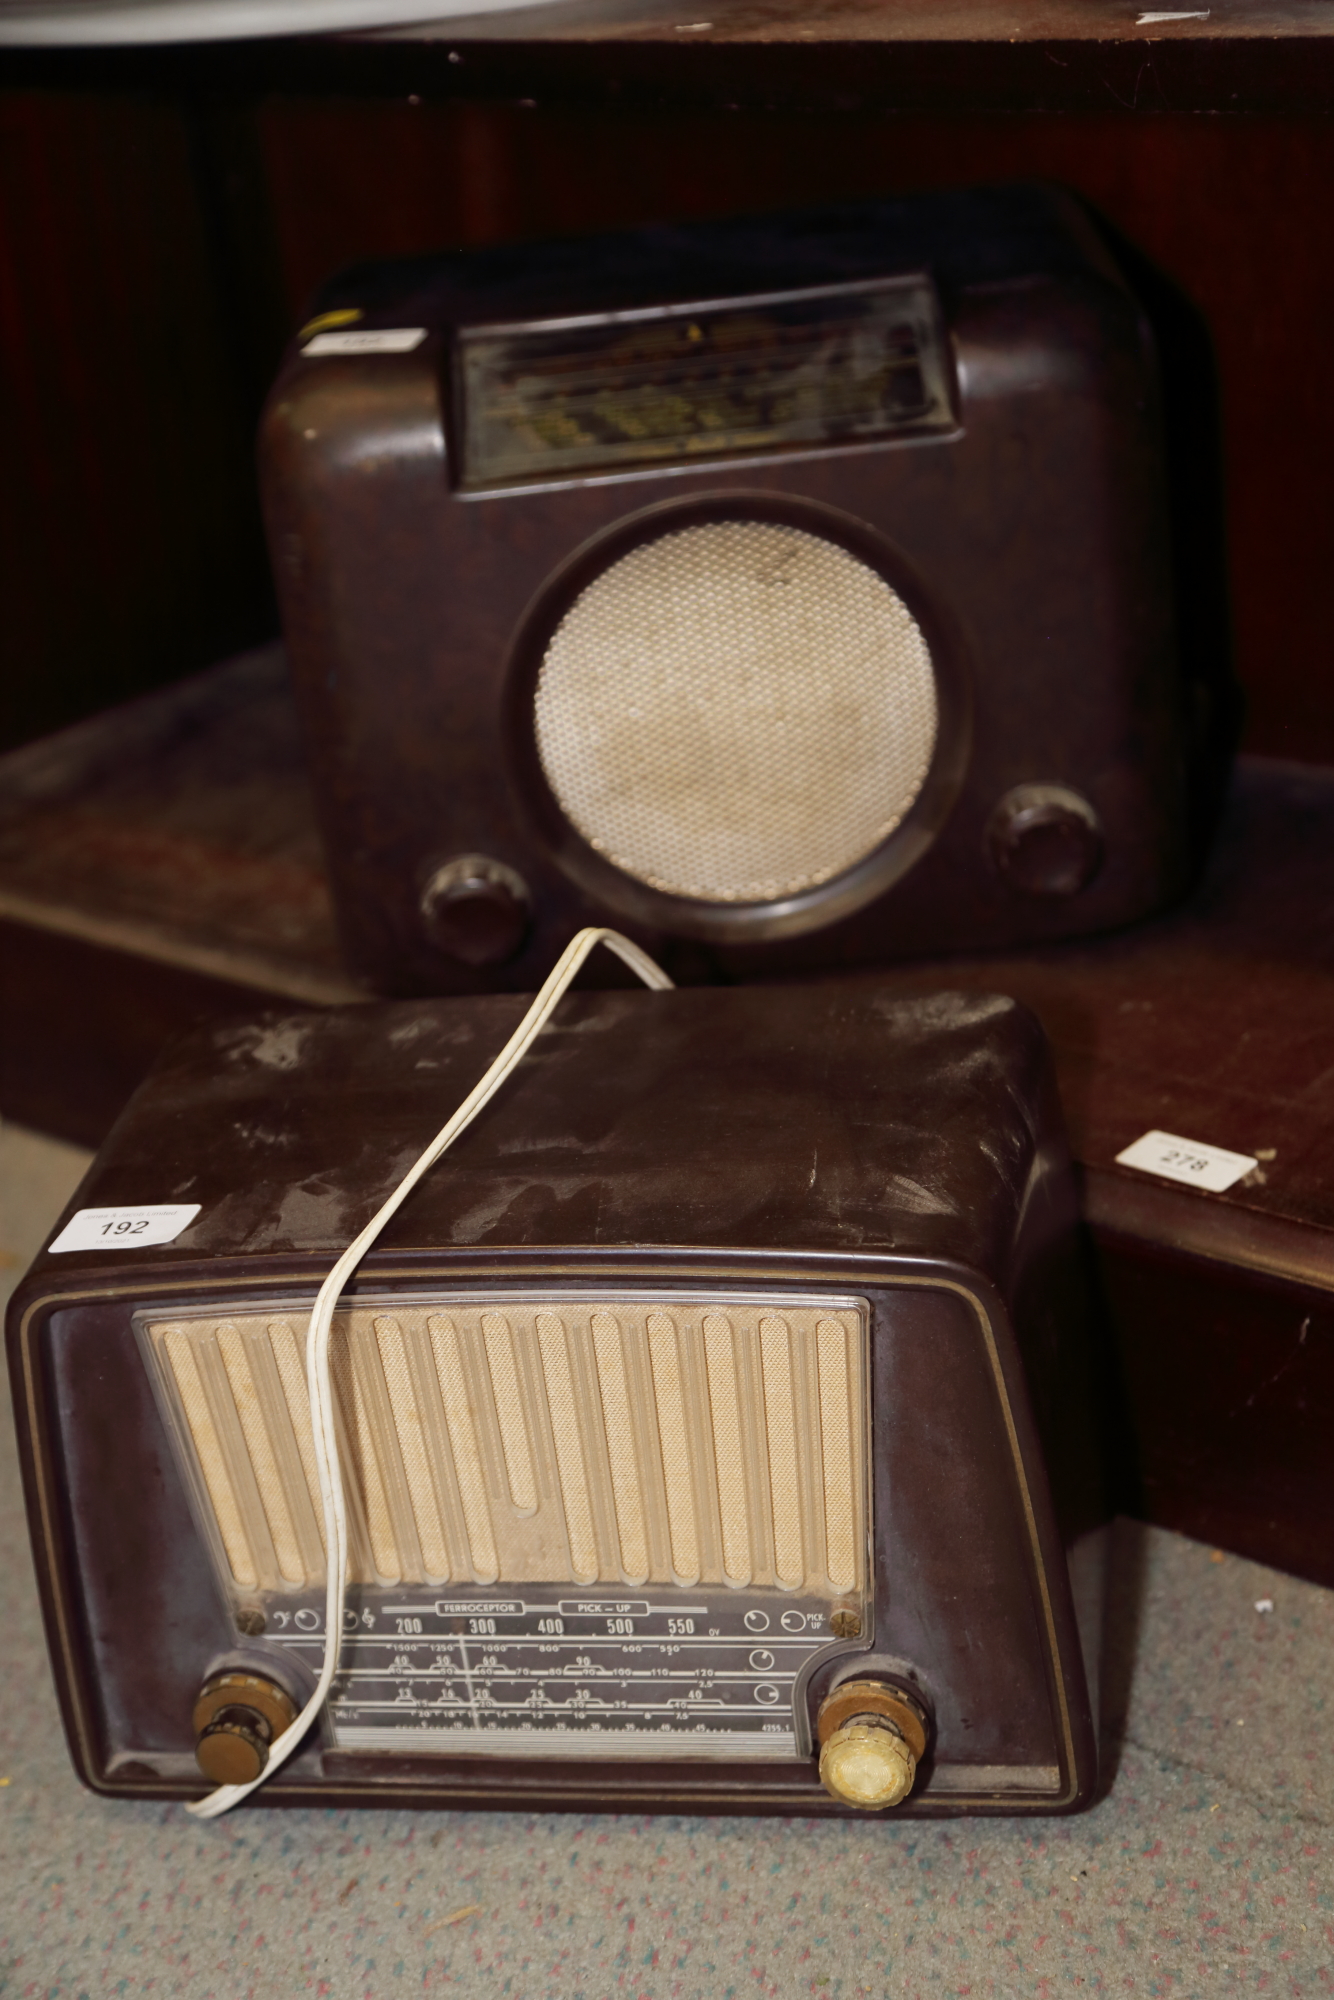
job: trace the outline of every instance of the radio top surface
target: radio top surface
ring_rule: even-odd
[[[1001,1279],[1045,1122],[1053,1117],[1046,1038],[1028,1010],[1001,996],[949,994],[898,1002],[868,979],[807,986],[570,994],[517,1072],[412,1196],[375,1251],[478,1256],[493,1246],[539,1252],[581,1245],[610,1252],[645,1246],[943,1259]],[[197,1202],[199,1214],[171,1243],[137,1253],[165,1270],[215,1258],[309,1258],[342,1249],[388,1196],[404,1171],[497,1055],[526,1008],[521,997],[500,995],[272,1015],[211,1026],[168,1050],[104,1146],[76,1200],[79,1209]],[[100,1261],[96,1241],[36,1266],[59,1277]]]

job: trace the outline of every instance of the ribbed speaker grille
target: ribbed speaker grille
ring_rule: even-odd
[[[860,1313],[854,1308],[604,1301],[590,1304],[506,1302],[503,1309],[440,1304],[337,1314],[331,1351],[350,1515],[350,1570],[354,1581],[736,1583],[840,1592],[862,1587],[864,1560],[864,1371]],[[241,1589],[311,1588],[323,1577],[322,1530],[302,1357],[304,1321],[268,1314],[151,1323],[148,1334],[236,1584]]]
[[[927,642],[907,606],[879,573],[831,540],[789,526],[751,519],[696,524],[639,545],[600,572],[573,603],[548,644],[535,692],[536,741],[545,776],[562,810],[588,843],[627,875],[664,892],[714,903],[770,901],[828,882],[868,856],[896,829],[920,792],[932,762],[938,727],[936,684]]]

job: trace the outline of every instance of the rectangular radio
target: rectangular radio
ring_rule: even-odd
[[[1041,1029],[1011,1000],[946,994],[897,1003],[873,983],[802,989],[579,993],[566,1000],[529,1056],[407,1200],[340,1299],[331,1325],[331,1415],[343,1468],[347,1561],[332,1691],[302,1745],[257,1795],[274,1802],[935,1814],[1068,1811],[1093,1790],[1102,1505],[1091,1438],[1090,1333],[1076,1251],[1073,1185]],[[183,1798],[263,1777],[269,1747],[315,1690],[329,1631],[326,1522],[305,1354],[313,1301],[332,1264],[512,1033],[524,1002],[498,995],[226,1023],[173,1048],[132,1103],[10,1307],[9,1346],[36,1561],[69,1740],[82,1778],[111,1796]]]
[[[1176,660],[1157,364],[1147,321],[1086,216],[1053,190],[1013,187],[464,253],[356,270],[333,283],[287,357],[263,420],[261,470],[275,574],[346,944],[355,968],[389,992],[532,988],[580,924],[614,922],[659,949],[682,977],[747,976],[1061,937],[1125,924],[1177,893],[1188,873],[1185,734]]]

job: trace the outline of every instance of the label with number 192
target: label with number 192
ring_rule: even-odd
[[[200,1212],[199,1203],[178,1203],[85,1209],[78,1210],[48,1248],[53,1253],[100,1250],[126,1250],[170,1243],[181,1234]]]

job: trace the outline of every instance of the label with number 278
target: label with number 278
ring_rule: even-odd
[[[1257,1166],[1257,1160],[1219,1147],[1156,1130],[1147,1133],[1116,1156],[1117,1163],[1215,1193],[1224,1192]]]

